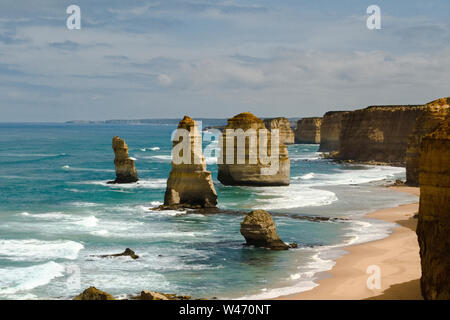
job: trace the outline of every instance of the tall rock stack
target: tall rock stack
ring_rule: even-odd
[[[278,164],[273,173],[269,174],[262,173],[271,167],[272,161],[269,165],[259,157],[258,150],[263,147],[259,145],[260,131],[262,128],[268,131],[267,138],[268,136],[267,150],[263,150],[271,157],[272,141],[272,133],[266,129],[263,121],[247,111],[228,119],[228,123],[224,130],[220,140],[221,148],[221,155],[218,165],[218,178],[221,183],[225,185],[273,186],[289,185],[290,179],[290,162],[287,149],[284,143],[279,142],[277,159]],[[257,144],[256,157],[255,164],[250,161],[250,139],[246,137],[244,145],[239,145],[237,136],[233,137],[228,135],[238,132],[239,129],[247,133],[253,130],[256,134],[255,140]],[[227,154],[227,140],[234,144],[228,147],[233,149],[234,156]],[[244,163],[238,163],[237,158],[238,154],[245,154],[245,159]]]
[[[305,144],[319,144],[321,140],[321,130],[322,118],[318,117],[311,117],[309,118],[304,118],[300,119],[297,123],[297,127],[295,131],[295,142]]]
[[[419,186],[419,170],[420,148],[422,139],[425,135],[434,131],[445,118],[449,117],[450,111],[450,98],[443,98],[431,102],[425,105],[423,114],[418,117],[411,134],[409,135],[406,153],[406,172],[407,184],[413,186]]]
[[[450,172],[450,120],[448,116],[445,121],[436,131],[424,137],[422,142],[419,174],[420,190],[420,201],[417,231],[421,260],[422,271],[421,284],[422,294],[425,299],[439,299],[450,300],[450,294]]]
[[[279,118],[264,119],[264,121],[266,128],[270,130],[274,129],[278,129],[279,131],[280,142],[284,143],[285,144],[293,144],[295,141],[295,136],[293,131],[290,126],[290,123],[288,119],[283,117],[277,117]]]
[[[128,147],[124,140],[120,139],[119,137],[115,136],[112,141],[112,147],[114,151],[115,155],[114,161],[116,173],[116,179],[108,183],[132,183],[138,181],[138,175],[137,171],[135,167],[135,160],[129,157],[128,151]]]
[[[217,206],[217,194],[215,190],[210,172],[206,170],[206,163],[202,152],[201,133],[199,132],[197,123],[186,115],[178,124],[179,133],[186,132],[189,136],[182,137],[173,143],[174,151],[172,162],[172,169],[168,178],[164,202],[164,206],[173,207],[194,207],[211,208]],[[188,146],[188,149],[177,149],[178,144],[183,143],[184,137],[190,140],[184,142],[184,146]],[[181,163],[174,161],[175,157],[179,159],[188,159],[188,161],[181,161]],[[175,155],[176,149],[179,153]],[[182,154],[185,152],[189,154]]]
[[[340,135],[342,127],[342,122],[345,115],[349,113],[348,111],[331,111],[324,114],[320,130],[320,145],[319,152],[331,152],[339,150],[340,144]]]

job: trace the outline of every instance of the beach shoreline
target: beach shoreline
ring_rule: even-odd
[[[418,213],[419,202],[401,205],[396,207],[378,210],[367,214],[366,217],[392,222],[398,225],[388,237],[378,240],[350,246],[342,248],[349,253],[337,259],[336,263],[330,271],[325,272],[329,277],[318,280],[318,286],[308,291],[277,297],[276,300],[351,300],[374,299],[413,300],[421,300],[420,283],[421,271],[419,249],[416,233],[417,218],[413,217]],[[366,272],[369,266],[378,266],[381,274],[381,289],[368,289],[367,280],[372,275]],[[398,186],[393,186],[389,189],[399,192],[405,192],[419,196],[420,189],[416,187]]]

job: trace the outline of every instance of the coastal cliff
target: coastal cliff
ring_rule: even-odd
[[[305,144],[319,144],[321,139],[321,128],[322,118],[318,117],[311,117],[307,118],[303,118],[297,121],[297,126],[295,132],[295,142]]]
[[[295,141],[295,136],[293,131],[290,126],[290,122],[287,118],[281,117],[277,117],[279,118],[264,119],[264,121],[266,128],[270,130],[277,129],[279,130],[279,134],[280,142],[284,143],[285,144],[293,144]]]
[[[319,152],[330,152],[339,150],[340,144],[340,135],[342,127],[342,122],[345,115],[349,113],[348,111],[331,111],[324,114],[320,130],[320,145]]]
[[[220,140],[221,150],[221,156],[218,165],[218,180],[225,185],[242,185],[265,186],[272,186],[289,185],[290,179],[290,162],[286,145],[280,142],[278,148],[274,145],[274,150],[278,149],[278,157],[272,156],[272,134],[266,128],[264,122],[249,112],[245,112],[228,119],[228,123]],[[260,145],[260,130],[265,129],[267,132],[267,150],[261,150],[264,147]],[[267,163],[266,159],[262,159],[259,151],[263,151],[270,159],[270,163]],[[236,135],[240,129],[248,136],[242,135],[240,140]],[[238,155],[243,155],[242,159],[243,163],[238,163]],[[249,137],[248,133],[252,131],[255,133],[253,137]],[[250,151],[251,144],[256,150]],[[239,140],[246,141],[239,144]]]
[[[422,142],[419,172],[420,194],[419,216],[417,230],[420,251],[422,271],[421,284],[422,294],[425,299],[450,299],[450,184],[450,119],[447,117],[443,124],[434,132],[424,137]]]
[[[425,105],[424,113],[417,118],[414,128],[408,138],[406,156],[406,172],[407,184],[413,186],[419,186],[419,169],[420,147],[422,139],[425,135],[434,131],[445,118],[449,116],[450,106],[449,108],[450,98],[443,98],[431,102]]]
[[[206,163],[201,148],[201,135],[198,129],[197,123],[186,115],[179,123],[177,133],[180,133],[180,139],[174,141],[173,146],[174,149],[172,163],[172,169],[168,178],[164,201],[164,205],[170,208],[177,207],[196,207],[209,208],[217,206],[217,194],[212,181],[211,172],[206,170]],[[183,142],[187,149],[179,148]],[[188,135],[182,136],[183,132]],[[183,139],[188,139],[188,141],[183,141]]]
[[[332,157],[338,160],[350,160],[363,162],[384,163],[394,165],[405,166],[405,161],[408,137],[413,130],[417,118],[423,114],[426,109],[423,105],[410,105],[408,106],[373,106],[347,113],[343,116],[339,150]]]
[[[109,183],[132,183],[138,181],[138,175],[137,171],[135,167],[135,160],[129,157],[128,151],[128,147],[124,140],[119,138],[120,137],[114,136],[112,142],[112,147],[114,151],[115,155],[114,164],[115,164],[116,178],[114,181],[110,181]]]

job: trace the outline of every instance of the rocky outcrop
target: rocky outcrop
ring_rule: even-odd
[[[221,155],[218,162],[218,180],[225,185],[275,186],[289,185],[290,179],[290,162],[286,145],[280,142],[276,145],[276,141],[272,146],[272,133],[267,130],[263,121],[250,113],[246,112],[237,115],[229,120],[220,140],[221,150]],[[260,144],[260,140],[264,135],[268,138],[266,145]],[[239,132],[248,134],[247,138]],[[262,157],[261,154],[268,155]],[[238,158],[242,160],[239,163]]]
[[[322,121],[320,131],[320,145],[319,152],[331,152],[339,150],[340,144],[340,135],[342,126],[342,122],[344,117],[349,111],[331,111],[324,114]]]
[[[126,248],[124,252],[117,254],[100,255],[100,257],[104,258],[113,257],[128,256],[133,259],[135,260],[139,258],[139,256],[135,254],[135,252],[129,248]]]
[[[444,119],[449,116],[450,106],[449,108],[450,98],[443,98],[431,102],[425,105],[424,113],[417,118],[414,128],[408,138],[406,154],[406,172],[407,184],[413,186],[418,186],[419,182],[419,171],[420,149],[422,139],[425,135],[434,131]]]
[[[279,130],[279,134],[280,142],[284,143],[285,144],[293,144],[295,141],[295,136],[293,131],[290,126],[290,122],[287,118],[281,117],[276,118],[264,119],[264,121],[266,128],[270,130],[277,129]]]
[[[135,167],[135,160],[129,157],[128,152],[128,147],[124,140],[120,139],[119,137],[115,136],[112,141],[112,145],[115,155],[114,161],[116,172],[116,180],[108,182],[111,183],[132,183],[138,181],[138,175],[137,171]]]
[[[422,271],[421,284],[422,294],[425,299],[439,299],[450,300],[450,294],[450,181],[450,119],[447,117],[443,124],[434,132],[424,137],[422,142],[420,163],[419,167],[420,201],[417,231],[421,260]]]
[[[209,208],[217,206],[217,194],[215,190],[210,172],[206,170],[206,166],[205,159],[202,152],[201,133],[199,132],[197,123],[186,115],[179,123],[177,133],[180,139],[176,139],[173,144],[173,150],[172,169],[168,178],[164,202],[164,206],[169,208],[180,207],[193,207]]]
[[[295,142],[305,144],[319,144],[321,140],[321,128],[322,118],[318,117],[312,117],[308,118],[303,118],[297,121],[297,127],[295,131]]]
[[[360,162],[385,163],[396,165],[404,166],[405,162],[407,145],[407,140],[413,129],[417,118],[423,114],[426,108],[422,105],[410,105],[408,106],[374,106],[350,112],[344,115],[342,122],[342,127],[340,137],[340,147],[338,151],[331,156],[335,159],[342,160],[351,160]]]
[[[246,240],[246,245],[252,245],[258,247],[262,247],[269,248],[275,250],[286,250],[290,247],[280,239],[277,233],[275,224],[272,218],[271,214],[263,210],[256,210],[247,214],[247,215],[241,225],[240,231]]]
[[[73,299],[74,300],[115,300],[113,296],[92,286],[91,286]]]

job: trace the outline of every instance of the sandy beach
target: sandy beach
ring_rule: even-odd
[[[380,299],[409,300],[422,299],[419,280],[421,275],[419,248],[415,231],[418,219],[414,218],[418,211],[418,202],[368,213],[369,217],[396,223],[399,224],[387,238],[345,248],[349,253],[338,259],[332,270],[326,273],[328,277],[318,281],[319,286],[309,291],[291,295],[279,297],[278,299],[291,300],[327,299],[340,300]],[[381,289],[368,289],[367,281],[371,274],[366,273],[367,268],[372,265],[379,266],[381,273]],[[419,188],[407,187],[389,187],[393,190],[419,195]]]

